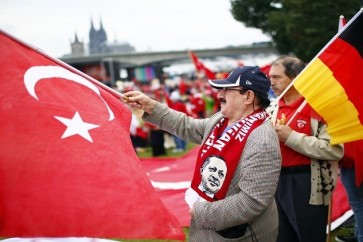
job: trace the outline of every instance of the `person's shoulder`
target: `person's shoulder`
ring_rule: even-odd
[[[275,154],[275,152],[280,152],[280,146],[278,136],[273,126],[270,121],[266,121],[260,125],[253,130],[249,136],[246,144],[252,151],[261,152],[261,150],[272,152]]]
[[[253,130],[251,134],[252,135],[261,141],[266,140],[276,139],[278,137],[276,132],[270,120],[267,120]]]
[[[278,101],[276,99],[272,99],[270,102],[270,104],[265,110],[269,116],[270,117],[272,117],[273,113],[276,109],[278,105]]]

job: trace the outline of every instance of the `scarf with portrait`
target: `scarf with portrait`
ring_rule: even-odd
[[[269,115],[263,110],[258,110],[243,119],[237,122],[227,130],[228,122],[229,119],[225,117],[221,119],[211,132],[200,148],[192,181],[191,188],[198,193],[198,195],[208,201],[215,201],[225,198],[230,184],[238,164],[247,139],[251,132],[265,121]]]

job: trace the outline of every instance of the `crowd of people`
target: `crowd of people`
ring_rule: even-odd
[[[176,152],[185,150],[185,142],[192,142],[200,145],[191,186],[186,192],[185,199],[190,208],[191,219],[189,241],[230,241],[325,242],[327,235],[326,230],[329,219],[329,205],[339,174],[339,164],[347,163],[349,156],[344,150],[344,144],[331,145],[325,120],[309,106],[302,95],[290,84],[305,67],[305,63],[293,56],[281,56],[273,62],[267,76],[256,66],[245,66],[234,69],[227,77],[207,81],[202,79],[191,82],[183,80],[174,86],[169,86],[164,83],[157,88],[152,89],[147,86],[141,86],[125,91],[121,100],[139,113],[135,113],[135,117],[144,129],[144,137],[150,137],[154,131],[160,132],[158,143],[165,147],[165,134],[172,136]],[[348,191],[349,201],[357,218],[354,241],[362,242],[362,185],[358,187],[352,183],[353,175],[342,164],[341,168],[342,180]],[[276,96],[284,94],[277,102],[271,102],[270,93],[271,89]],[[151,144],[155,156],[163,153]],[[139,145],[135,141],[136,151]]]
[[[208,85],[205,84],[209,82],[204,77],[194,80],[190,80],[183,78],[176,80],[164,79],[166,80],[153,80],[152,83],[134,82],[130,85],[124,88],[123,92],[137,90],[177,111],[185,113],[187,116],[195,118],[204,118],[209,117],[219,109],[219,102],[216,91]],[[134,110],[130,129],[131,139],[137,153],[144,153],[149,146],[154,157],[165,155],[169,152],[178,153],[186,151],[187,145],[186,141],[178,137],[158,128],[151,124],[143,121],[141,117]]]

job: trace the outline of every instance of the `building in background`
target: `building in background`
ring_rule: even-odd
[[[89,33],[89,52],[90,54],[107,53],[107,36],[106,32],[103,27],[102,20],[100,20],[100,29],[98,29],[98,30],[94,28],[93,20],[91,18],[91,27]]]
[[[77,34],[76,32],[74,42],[71,42],[71,50],[72,56],[83,56],[85,55],[84,44],[84,43],[79,41]]]
[[[116,40],[112,41],[108,41],[107,34],[103,26],[102,20],[100,20],[100,26],[98,30],[94,26],[92,18],[91,20],[91,26],[89,32],[89,41],[87,50],[84,49],[84,42],[80,42],[76,32],[74,42],[71,42],[71,54],[68,56],[82,56],[99,54],[114,53],[130,53],[136,51],[134,47],[126,41],[120,41]]]

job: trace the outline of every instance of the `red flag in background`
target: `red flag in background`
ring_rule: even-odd
[[[260,69],[264,74],[269,75],[269,72],[271,68],[271,64],[267,64],[265,65],[260,67]]]
[[[132,147],[129,132],[131,113],[113,94],[98,86],[94,85],[95,81],[63,63],[29,47],[0,30],[0,76],[2,80],[0,84],[0,200],[0,237],[88,237],[138,239],[146,239],[155,238],[184,240],[184,234],[176,218],[169,213],[157,195],[143,169]]]
[[[201,61],[193,51],[189,50],[189,54],[190,58],[195,66],[196,70],[199,72],[205,73],[204,74],[205,76],[210,79],[216,79],[215,73],[204,65]]]

